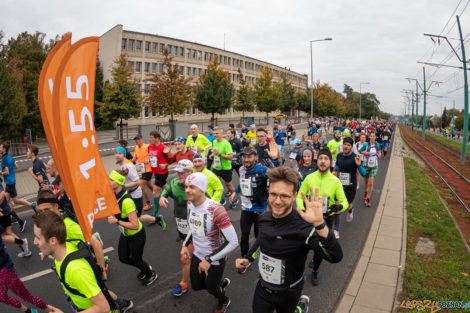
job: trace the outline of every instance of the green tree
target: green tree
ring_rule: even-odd
[[[286,113],[290,113],[294,109],[296,104],[295,97],[295,89],[284,73],[280,74],[281,80],[274,83],[276,89],[280,96],[279,101],[279,108],[281,112]]]
[[[172,64],[173,57],[170,56],[167,49],[164,50],[163,72],[155,74],[149,81],[153,83],[150,87],[149,96],[145,99],[145,103],[150,107],[153,112],[159,112],[171,116],[170,122],[174,120],[174,114],[181,114],[190,106],[192,98],[192,87],[190,84],[191,78],[185,78],[180,72],[178,64]]]
[[[99,108],[99,102],[100,104],[103,100],[103,96],[104,80],[103,69],[101,63],[97,57],[97,59],[95,77],[95,88],[94,97],[95,101],[94,110],[94,120],[95,128],[98,129],[102,127],[103,121],[103,120],[101,116]]]
[[[114,61],[114,65],[112,69],[112,81],[105,84],[103,91],[103,102],[98,103],[99,105],[99,111],[104,123],[108,126],[118,120],[120,121],[120,138],[123,138],[122,120],[138,115],[141,109],[140,103],[141,99],[140,94],[136,87],[136,82],[132,77],[132,69],[127,64],[127,59],[123,53]]]
[[[214,114],[216,113],[223,114],[232,104],[234,96],[235,90],[232,83],[231,84],[229,73],[219,68],[218,56],[213,61],[208,64],[207,73],[203,74],[200,79],[195,88],[195,103],[197,108],[201,111],[207,114],[211,114],[211,123],[213,126],[215,121]]]
[[[296,92],[294,97],[295,103],[295,109],[308,113],[310,113],[310,99],[308,94],[300,92]],[[314,106],[316,105],[315,100],[314,98]]]
[[[22,130],[22,120],[26,111],[24,94],[21,85],[21,73],[14,62],[8,63],[6,56],[6,49],[2,42],[3,34],[0,30],[0,107],[2,108],[0,111],[0,138],[3,140],[7,140],[12,138],[21,134]]]
[[[448,116],[446,107],[444,107],[444,110],[443,110],[441,118],[442,122],[442,127],[444,128],[448,126],[450,122],[451,117],[449,116]]]
[[[253,88],[249,86],[244,78],[240,68],[239,67],[238,71],[240,78],[240,86],[237,92],[235,102],[233,108],[237,111],[242,111],[242,123],[245,119],[245,112],[253,112],[255,108],[254,96],[255,96]]]
[[[55,42],[46,43],[45,38],[46,34],[39,32],[32,34],[25,32],[19,34],[16,38],[9,39],[6,47],[6,57],[10,67],[16,67],[21,74],[21,87],[25,98],[26,112],[23,117],[22,122],[23,127],[27,127],[31,129],[33,133],[40,135],[44,134],[41,117],[39,112],[38,97],[38,83],[41,69],[48,53]]]
[[[334,90],[332,87],[325,83],[321,84],[317,82],[314,87],[314,97],[317,101],[317,103],[314,107],[314,114],[318,116],[343,116],[345,112],[344,99],[342,95]]]
[[[273,80],[273,76],[269,67],[264,67],[261,72],[261,76],[256,79],[255,88],[255,99],[256,105],[258,110],[266,113],[267,122],[268,124],[268,116],[270,112],[276,111],[279,107],[279,100],[280,96],[278,88],[274,88]]]

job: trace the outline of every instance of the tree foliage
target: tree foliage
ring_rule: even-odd
[[[103,89],[103,101],[98,103],[99,107],[99,112],[103,120],[103,123],[108,126],[113,124],[118,119],[122,125],[123,119],[128,119],[139,114],[141,107],[140,103],[141,99],[140,94],[136,87],[136,82],[132,77],[132,70],[127,64],[127,60],[124,54],[122,54],[114,60],[114,65],[112,69],[112,81],[106,83]]]
[[[274,87],[273,76],[269,67],[264,67],[261,72],[261,76],[256,79],[255,88],[255,100],[257,108],[260,112],[265,112],[267,117],[270,112],[276,111],[279,107],[279,100],[280,96],[279,89]]]
[[[191,78],[185,78],[180,71],[178,64],[172,64],[173,57],[169,54],[167,49],[164,50],[163,73],[157,73],[149,80],[152,84],[149,91],[149,95],[145,100],[145,104],[149,106],[153,112],[159,112],[164,114],[162,115],[170,115],[173,122],[174,114],[181,114],[190,106],[192,99],[192,87],[190,84]]]
[[[99,102],[100,104],[103,100],[104,79],[103,70],[101,63],[97,57],[96,69],[95,74],[95,89],[94,96],[95,100],[94,109],[94,120],[95,128],[98,129],[102,128],[103,124],[103,120],[101,116]]]
[[[242,113],[243,122],[245,118],[245,112],[253,112],[255,108],[255,98],[254,89],[250,86],[249,86],[244,78],[240,68],[239,67],[238,71],[240,78],[240,86],[236,94],[235,102],[233,106],[234,110],[243,112]]]
[[[212,114],[211,121],[214,124],[214,114],[216,113],[223,114],[232,104],[234,96],[235,90],[232,83],[231,84],[229,73],[220,68],[219,65],[218,57],[217,57],[208,64],[207,73],[203,74],[200,79],[195,88],[195,94],[196,94],[194,102],[199,110],[207,114]]]
[[[296,104],[295,93],[295,89],[292,84],[283,72],[280,76],[281,80],[274,83],[275,88],[280,95],[279,102],[279,111],[286,113],[290,112],[295,108]]]

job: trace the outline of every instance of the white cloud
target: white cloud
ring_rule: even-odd
[[[123,1],[89,1],[27,0],[21,1],[3,0],[0,6],[0,29],[4,31],[7,39],[23,31],[43,31],[50,37],[71,31],[74,41],[86,36],[100,35],[117,24],[123,24],[125,29],[164,35],[223,48],[224,32],[226,37],[226,49],[290,68],[301,73],[310,73],[310,57],[309,40],[332,37],[334,41],[313,43],[314,79],[328,83],[341,92],[345,82],[358,90],[360,81],[372,83],[363,87],[364,91],[375,92],[381,101],[382,110],[400,114],[403,108],[401,89],[414,88],[414,84],[406,82],[405,77],[416,77],[422,80],[422,68],[416,62],[427,52],[424,61],[439,63],[451,52],[445,42],[441,44],[430,60],[432,41],[422,33],[439,34],[460,1],[418,0],[410,2],[403,0],[389,1],[377,0],[349,1],[345,0],[321,1],[234,1],[227,3],[220,1]],[[432,79],[446,82],[439,87],[432,87],[431,92],[435,94],[447,94],[448,98],[429,98],[429,112],[436,113],[440,110],[440,103],[449,107],[455,98],[457,108],[463,108],[463,89],[447,93],[463,85],[462,70],[441,68]],[[470,6],[461,17],[464,37],[470,32]],[[453,27],[448,37],[458,38],[457,27]],[[458,15],[469,1],[463,0],[457,12]],[[453,55],[448,64],[460,65]],[[430,76],[436,70],[432,67],[426,67]],[[444,34],[456,20],[453,16]],[[459,41],[451,40],[454,45]]]

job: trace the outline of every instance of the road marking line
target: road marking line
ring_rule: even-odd
[[[53,270],[51,269],[47,269],[31,275],[26,276],[20,279],[24,282],[35,279],[48,274],[53,273]],[[103,253],[107,253],[115,250],[114,249],[113,247],[109,247],[105,249],[104,248]]]

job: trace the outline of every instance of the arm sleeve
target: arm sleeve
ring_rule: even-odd
[[[183,246],[187,246],[185,247],[189,246],[192,242],[192,235],[191,231],[189,231],[183,243]]]
[[[221,204],[214,210],[213,223],[220,229],[224,238],[224,243],[214,252],[210,256],[212,261],[216,261],[222,259],[232,251],[238,246],[238,240],[236,232],[225,209]]]
[[[323,259],[327,260],[328,262],[335,263],[339,262],[343,259],[343,254],[342,249],[335,237],[332,230],[330,229],[327,237],[325,238],[318,236],[315,232],[314,227],[306,241],[307,246],[311,249],[315,251],[315,254],[321,255]]]
[[[248,259],[250,262],[250,263],[257,259],[259,252],[259,235],[255,242],[250,248],[247,254],[244,256],[243,257]]]
[[[161,195],[161,196],[166,198],[174,196],[173,195],[171,186],[171,182],[163,191]]]

